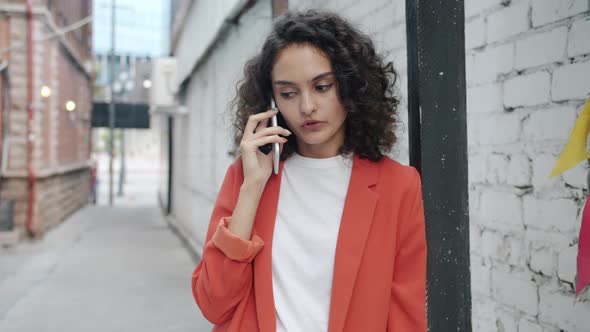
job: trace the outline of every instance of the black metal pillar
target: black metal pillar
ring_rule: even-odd
[[[109,93],[110,97],[109,110],[109,146],[108,144],[109,152],[109,206],[112,206],[114,201],[114,174],[113,176],[114,170],[114,135],[115,117],[116,113],[114,97],[115,67],[115,39],[116,17],[116,0],[111,0],[111,44],[109,68],[110,82],[110,86]]]
[[[174,155],[174,142],[173,138],[174,136],[173,132],[174,128],[174,120],[172,116],[167,116],[167,124],[168,152],[167,156],[168,160],[168,164],[167,193],[167,197],[166,214],[169,215],[172,213],[173,185],[173,181]]]
[[[467,160],[464,30],[464,0],[406,0],[408,55],[408,91],[410,146],[411,163],[419,169],[422,174],[428,248],[428,315],[430,331],[471,331],[471,309]]]
[[[421,172],[421,130],[420,132],[421,113],[420,115],[418,72],[417,37],[416,0],[406,0],[406,27],[407,49],[408,101],[408,115],[409,151],[409,156],[410,164]]]

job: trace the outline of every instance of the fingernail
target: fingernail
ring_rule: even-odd
[[[292,131],[291,133],[288,129],[285,129],[285,131],[287,135],[288,136],[292,135]]]
[[[283,143],[286,143],[288,140],[286,138],[282,138]]]

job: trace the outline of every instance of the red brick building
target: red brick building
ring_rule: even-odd
[[[31,236],[39,236],[48,228],[59,223],[72,213],[87,203],[89,192],[90,120],[92,101],[93,76],[91,70],[92,51],[91,46],[92,26],[89,19],[92,6],[92,1],[42,0],[0,0],[0,63],[7,65],[8,81],[0,83],[8,86],[7,93],[0,92],[0,119],[4,119],[1,127],[0,142],[1,155],[0,201],[14,200],[14,233]],[[6,108],[1,106],[5,100],[9,101]]]

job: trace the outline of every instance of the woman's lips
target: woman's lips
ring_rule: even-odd
[[[320,121],[305,121],[303,125],[303,126],[305,129],[314,130],[320,129],[325,123]]]

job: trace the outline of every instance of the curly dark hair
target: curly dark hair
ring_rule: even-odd
[[[386,63],[381,55],[377,54],[373,43],[370,38],[337,14],[313,10],[303,12],[288,12],[274,22],[272,31],[265,41],[260,53],[248,61],[244,68],[244,77],[237,85],[237,95],[232,104],[235,111],[233,124],[234,128],[234,144],[239,146],[249,116],[269,109],[272,92],[271,71],[279,52],[293,44],[307,44],[322,50],[330,60],[336,77],[339,97],[347,113],[345,124],[345,140],[340,149],[341,154],[355,153],[362,158],[377,161],[390,151],[397,139],[395,132],[398,120],[397,113],[399,99],[396,95],[394,87],[398,77],[391,62]],[[296,141],[291,139],[284,145],[281,159],[285,160],[296,150]],[[281,127],[288,128],[279,112],[278,122]]]

